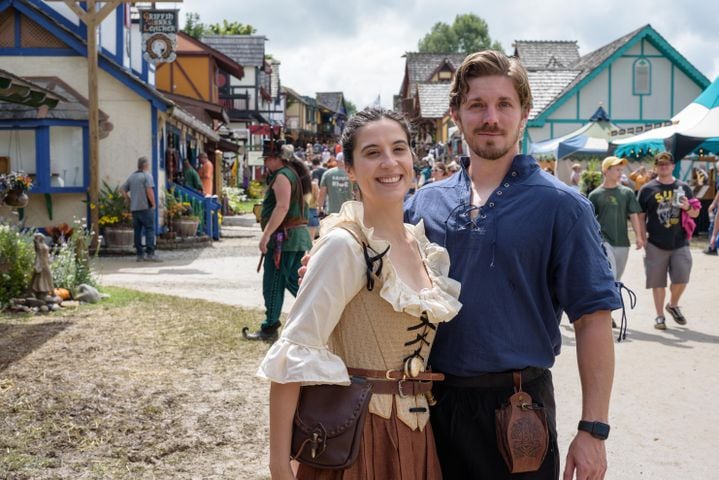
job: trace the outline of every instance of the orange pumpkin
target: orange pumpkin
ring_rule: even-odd
[[[64,300],[68,300],[72,297],[70,291],[64,288],[55,288],[54,291],[55,296],[60,297],[64,302]]]

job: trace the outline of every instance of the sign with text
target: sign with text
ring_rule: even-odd
[[[145,60],[154,65],[173,62],[176,58],[176,34],[178,30],[178,10],[141,10],[140,21],[140,30],[142,34],[142,41],[144,46],[143,57]]]

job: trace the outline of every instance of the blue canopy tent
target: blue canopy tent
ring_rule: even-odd
[[[662,151],[670,151],[678,160],[699,149],[706,152],[719,153],[719,77],[708,87],[688,106],[672,118],[672,124],[667,126],[647,131],[641,134],[619,140],[613,141],[611,145],[615,155],[621,157],[639,157],[646,153],[653,154]]]
[[[605,155],[609,147],[608,139],[612,130],[617,128],[610,120],[604,108],[600,105],[587,124],[572,132],[560,137],[532,144],[529,150],[530,154],[537,156],[550,155],[558,160],[575,154],[588,154]]]

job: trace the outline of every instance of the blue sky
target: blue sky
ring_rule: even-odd
[[[226,20],[252,24],[258,33],[267,37],[266,51],[281,61],[281,82],[302,94],[311,95],[318,91],[340,91],[361,109],[380,95],[383,106],[391,106],[392,96],[398,93],[404,72],[404,52],[417,50],[417,43],[437,21],[451,24],[457,14],[473,13],[487,20],[491,37],[500,41],[506,52],[512,52],[512,42],[516,40],[577,40],[582,56],[646,24],[650,24],[697,68],[712,81],[719,75],[719,29],[716,0],[669,1],[665,0],[504,0],[499,2],[456,0],[185,0],[174,5],[180,9],[180,23],[184,24],[185,12],[197,12],[205,24]],[[173,4],[162,4],[163,9]]]

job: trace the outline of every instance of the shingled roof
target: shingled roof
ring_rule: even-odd
[[[514,55],[518,57],[527,70],[539,70],[570,69],[580,58],[577,41],[515,41],[513,45],[515,49]]]
[[[417,94],[419,98],[420,117],[431,119],[442,118],[449,109],[449,93],[451,85],[446,83],[417,83]]]
[[[317,92],[316,95],[317,103],[329,109],[334,112],[339,113],[346,114],[346,111],[344,107],[343,96],[343,92]]]
[[[267,38],[261,35],[257,36],[249,35],[209,35],[201,37],[201,41],[218,51],[226,55],[236,62],[245,67],[260,67],[264,66],[265,45]]]
[[[428,82],[435,71],[446,61],[455,70],[459,67],[466,56],[465,54],[455,54],[451,53],[443,54],[409,52],[405,53],[406,61],[405,81],[409,81],[407,92],[414,92],[416,88],[417,83],[424,82]]]
[[[543,111],[558,98],[559,94],[567,89],[566,88],[581,72],[577,70],[537,70],[527,72],[533,97],[533,105],[529,115],[529,120],[533,119]]]

